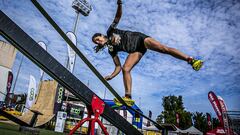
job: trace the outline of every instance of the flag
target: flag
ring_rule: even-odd
[[[176,113],[176,119],[177,127],[179,127],[180,119],[180,117],[178,113]]]
[[[223,126],[223,123],[222,110],[220,106],[219,100],[218,99],[214,92],[210,91],[208,94],[208,98],[217,115],[220,122],[220,125]]]
[[[36,81],[34,77],[35,76],[30,75],[29,86],[28,87],[28,91],[25,107],[28,108],[30,108],[35,101],[36,87]],[[25,111],[24,112],[28,111],[27,110],[26,108]]]
[[[76,54],[72,48],[68,45],[67,48],[68,46],[68,59],[67,68],[72,74],[73,70],[74,67]],[[71,41],[76,45],[77,44],[77,40],[75,34],[72,32],[67,32],[66,34]]]
[[[208,113],[206,113],[207,117],[207,121],[208,129],[212,129],[212,124],[211,115]]]
[[[218,96],[217,96],[219,101],[223,116],[223,122],[224,126],[223,124],[225,132],[228,134],[230,134],[229,126],[227,112],[227,108],[222,97]]]
[[[148,116],[151,120],[152,114],[152,113],[149,109],[149,116]],[[151,126],[150,123],[149,119],[147,122],[147,126],[146,124],[147,127]]]
[[[13,78],[13,74],[10,70],[8,73],[7,87],[6,88],[7,92],[6,96],[7,95],[5,100],[8,104],[9,102],[9,96],[12,84]]]

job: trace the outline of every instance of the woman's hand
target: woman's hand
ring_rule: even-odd
[[[112,79],[111,75],[109,75],[107,76],[103,78],[108,81]]]
[[[121,64],[118,56],[116,54],[113,58],[113,61],[115,65],[115,68],[112,74],[105,77],[104,76],[105,80],[107,80],[108,81],[112,79],[120,73],[121,69]]]
[[[122,2],[123,1],[119,0],[117,2],[117,4],[122,4]]]

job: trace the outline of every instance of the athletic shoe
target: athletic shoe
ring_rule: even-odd
[[[203,61],[201,60],[196,59],[192,58],[191,57],[188,63],[192,65],[192,67],[195,71],[199,71],[201,68],[203,64]]]
[[[123,99],[125,103],[129,106],[133,106],[135,103],[135,101],[129,98],[125,97],[121,98]],[[122,106],[122,103],[117,100],[119,99],[114,98],[113,100],[117,106],[120,106],[118,107]]]

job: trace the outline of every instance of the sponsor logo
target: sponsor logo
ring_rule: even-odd
[[[211,126],[211,121],[208,121],[208,126]]]
[[[213,105],[218,115],[221,116],[221,111],[220,111],[218,106],[211,92],[209,95],[209,98]]]
[[[77,108],[71,108],[71,113],[79,115],[81,111],[81,109]]]
[[[33,101],[34,97],[34,90],[35,92],[34,88],[31,88],[30,93],[29,100],[32,101]]]
[[[217,129],[216,133],[220,133],[225,134],[225,131],[222,129]]]
[[[62,101],[64,89],[63,87],[60,87],[58,93],[57,99],[57,103],[61,103]]]
[[[214,100],[213,102],[214,108],[215,108],[219,116],[221,116],[221,112],[218,107],[216,102]]]
[[[220,99],[219,102],[223,112],[226,112],[226,109],[224,104]]]

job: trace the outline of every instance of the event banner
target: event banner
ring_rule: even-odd
[[[207,117],[207,121],[208,129],[212,129],[212,125],[211,116],[209,113],[206,113]]]
[[[149,116],[148,116],[151,120],[152,115],[152,111],[149,110]],[[151,126],[150,123],[149,119],[147,122],[147,127]]]
[[[224,129],[227,134],[231,134],[229,132],[229,126],[227,114],[227,108],[222,97],[218,96],[218,99],[221,107],[223,118]]]
[[[30,75],[29,86],[28,87],[28,91],[26,103],[25,107],[28,109],[25,109],[25,112],[30,108],[35,101],[36,86],[36,81],[34,77],[35,76]]]
[[[215,92],[210,91],[208,94],[208,98],[214,109],[217,115],[220,122],[221,126],[223,126],[223,120],[222,111],[219,101],[217,97],[214,93]]]
[[[58,84],[56,92],[55,100],[54,107],[54,114],[55,114],[59,113],[57,112],[61,110],[63,102],[63,100],[65,92],[65,88],[59,84]]]
[[[72,74],[73,72],[74,66],[76,54],[75,53],[73,49],[72,51],[72,49],[68,44],[67,48],[68,46],[68,61],[67,68]],[[76,45],[77,44],[77,40],[75,34],[72,32],[67,32],[66,34],[71,41]]]
[[[179,127],[180,120],[180,116],[179,113],[176,113],[176,119],[177,127]]]
[[[11,89],[13,78],[13,74],[10,70],[8,73],[8,77],[6,91],[7,89],[7,95],[5,99],[6,102],[8,103],[10,91]]]
[[[222,110],[222,112],[226,113],[227,112],[227,108],[223,99],[221,96],[217,96]]]

